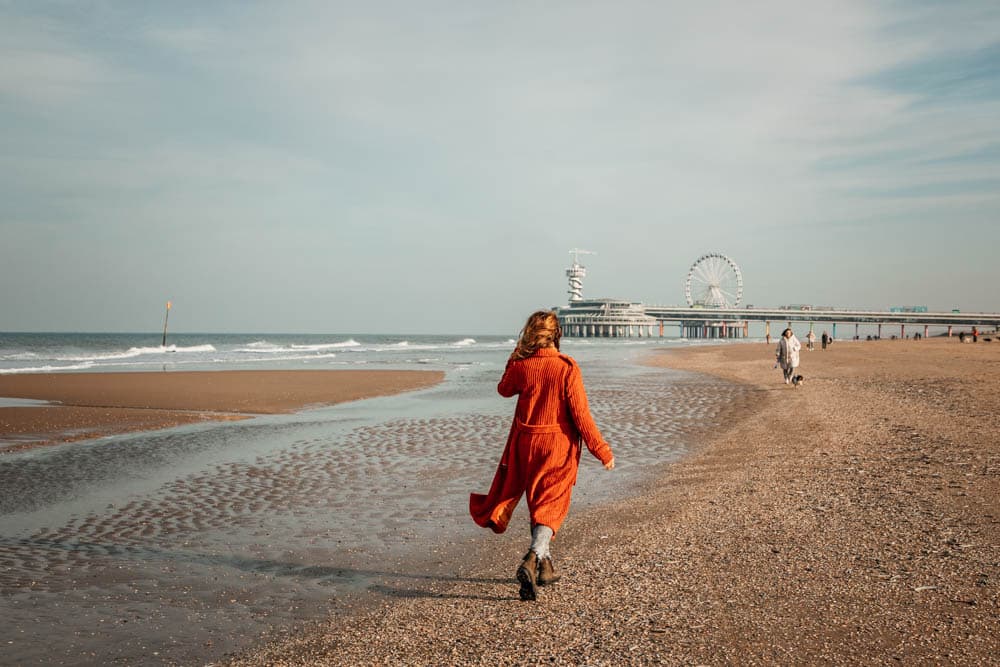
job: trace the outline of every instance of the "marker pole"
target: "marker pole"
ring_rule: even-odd
[[[171,307],[171,303],[169,300],[166,304],[166,312],[163,331],[162,346],[166,347],[167,325],[170,311]]]

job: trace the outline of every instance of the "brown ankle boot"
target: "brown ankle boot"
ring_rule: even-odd
[[[537,577],[537,584],[543,586],[556,583],[562,576],[555,571],[554,565],[550,557],[545,557],[539,561]]]
[[[536,579],[537,561],[537,555],[532,549],[525,555],[517,571],[516,576],[520,584],[519,594],[522,601],[534,601],[537,597]]]

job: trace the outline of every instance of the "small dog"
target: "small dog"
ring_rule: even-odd
[[[804,377],[800,374],[796,375],[792,378],[792,384],[796,386],[798,386],[804,384]]]

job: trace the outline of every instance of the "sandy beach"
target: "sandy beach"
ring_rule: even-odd
[[[58,405],[0,407],[0,453],[42,445],[88,439],[129,432],[161,429],[194,422],[242,419],[249,415],[285,413],[314,406],[329,405],[427,387],[441,381],[444,373],[436,371],[361,370],[242,371],[219,371],[96,373],[55,373],[0,376],[0,397],[48,401]]]
[[[513,574],[526,546],[526,527],[497,537],[485,533],[468,546],[441,541],[453,577],[412,579],[408,585],[380,590],[390,601],[329,620],[236,657],[232,665],[467,664],[893,664],[997,664],[1000,651],[1000,419],[1000,345],[952,340],[837,342],[829,350],[802,351],[803,387],[785,386],[773,364],[773,345],[749,344],[695,348],[658,354],[650,363],[723,378],[744,388],[722,425],[705,433],[695,452],[669,467],[637,497],[570,515],[552,549],[564,579],[531,603],[519,602]]]

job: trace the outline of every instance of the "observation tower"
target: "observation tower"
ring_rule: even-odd
[[[586,275],[586,268],[579,263],[579,254],[596,254],[594,252],[575,248],[569,252],[573,257],[573,262],[571,267],[566,270],[566,274],[569,280],[569,302],[571,303],[583,300],[582,284],[582,280]]]
[[[569,306],[556,309],[564,335],[570,337],[652,337],[656,320],[646,315],[642,304],[616,299],[584,299],[582,280],[586,275],[586,268],[578,262],[581,254],[597,254],[593,252],[576,248],[569,252],[573,256],[572,265],[565,271],[569,282]]]

